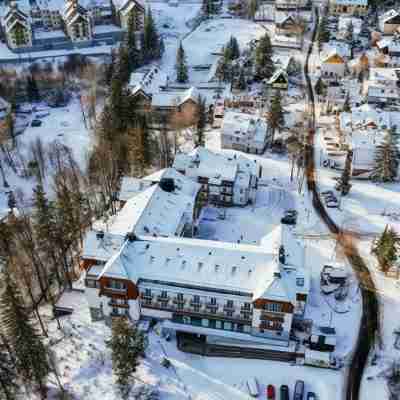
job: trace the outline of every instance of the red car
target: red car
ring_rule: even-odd
[[[275,390],[274,386],[270,384],[270,385],[267,386],[267,392],[266,390],[267,398],[269,400],[275,400]]]

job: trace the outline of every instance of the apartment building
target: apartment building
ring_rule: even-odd
[[[331,0],[329,3],[330,13],[334,15],[341,15],[345,14],[350,15],[365,15],[368,11],[368,0]]]
[[[397,104],[399,100],[399,96],[400,68],[370,68],[369,78],[367,84],[367,97],[368,103],[395,104]]]
[[[236,153],[232,154],[220,153],[213,152],[202,147],[198,147],[192,153],[186,154],[177,154],[174,161],[173,166],[176,170],[191,179],[202,185],[201,198],[204,203],[209,203],[224,206],[244,206],[255,201],[258,184],[258,180],[261,176],[262,170],[261,166],[254,160],[249,159],[244,155]]]
[[[30,16],[18,8],[18,4],[16,2],[12,2],[6,9],[4,14],[1,20],[1,24],[6,37],[7,42],[8,46],[12,49],[20,48],[24,48],[32,46],[32,33],[31,20]]]
[[[265,119],[252,114],[233,111],[228,111],[224,114],[221,131],[221,147],[227,149],[232,149],[255,154],[263,154],[268,143],[271,139],[272,133]]]

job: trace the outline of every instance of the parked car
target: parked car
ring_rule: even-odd
[[[293,400],[303,400],[304,398],[304,381],[298,380],[297,380],[295,385],[294,394]]]
[[[259,386],[258,382],[256,378],[249,378],[246,383],[249,394],[253,397],[258,397],[259,395]]]
[[[307,400],[317,400],[316,394],[313,392],[308,392],[307,395]]]
[[[281,219],[281,223],[283,224],[290,225],[295,225],[296,223],[296,217],[290,216],[285,216]]]
[[[286,385],[281,385],[280,390],[280,400],[288,400],[290,399],[289,394],[289,387]]]
[[[339,203],[337,199],[336,198],[332,199],[334,198],[327,200],[326,202],[326,206],[329,208],[337,208],[339,207]]]
[[[42,121],[38,119],[34,119],[33,121],[32,119],[31,126],[32,127],[40,127],[42,125]]]
[[[275,400],[275,389],[273,385],[269,384],[267,387],[267,399],[270,400]]]

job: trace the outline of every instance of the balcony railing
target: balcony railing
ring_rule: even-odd
[[[217,309],[219,308],[219,304],[216,304],[208,302],[206,304],[206,308]]]
[[[186,302],[186,300],[184,299],[174,298],[173,301],[173,303],[178,304],[185,304]]]
[[[108,305],[112,307],[129,308],[129,305],[126,303],[119,303],[113,300],[110,300],[108,303]]]
[[[213,313],[207,312],[207,308],[202,308],[196,311],[192,308],[178,308],[177,305],[171,304],[164,305],[158,302],[154,302],[147,304],[142,301],[141,306],[144,308],[156,309],[162,311],[173,312],[180,315],[194,316],[198,317],[207,318],[219,318],[233,322],[239,322],[237,323],[247,322],[253,318],[250,312],[248,315],[242,315],[238,313],[233,314],[232,316],[228,316],[225,312],[217,312]]]
[[[156,299],[158,300],[156,301],[163,302],[169,302],[171,298],[168,296],[165,297],[165,296],[158,295]]]

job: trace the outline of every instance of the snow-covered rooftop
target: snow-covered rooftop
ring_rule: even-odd
[[[262,143],[266,142],[266,138],[268,126],[266,121],[262,118],[256,116],[252,114],[243,113],[234,111],[227,111],[224,115],[222,126],[222,134],[227,135],[237,136],[243,139],[244,137],[248,140],[253,140]]]
[[[288,268],[278,264],[276,255],[266,252],[263,247],[185,238],[149,238],[131,242],[127,241],[118,253],[107,262],[100,276],[104,275],[118,277],[127,278],[135,282],[146,280],[178,283],[200,287],[205,287],[250,295],[254,300],[258,298],[266,298],[285,301],[290,301],[295,305],[296,293],[305,293],[309,291],[308,275],[301,266]]]
[[[176,155],[174,162],[173,167],[179,171],[184,171],[187,176],[195,177],[197,176],[206,177],[220,181],[224,180],[234,182],[237,174],[239,171],[248,173],[257,176],[259,172],[259,167],[258,163],[239,153],[235,153],[232,155],[224,153],[219,153],[211,151],[202,147],[198,147],[192,152],[188,154],[181,153]]]

